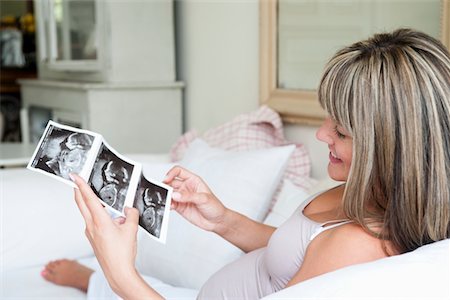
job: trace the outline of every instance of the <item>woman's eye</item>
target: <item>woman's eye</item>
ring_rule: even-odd
[[[337,126],[335,126],[334,129],[335,133],[338,138],[343,139],[347,136],[346,135],[342,133],[338,130]]]

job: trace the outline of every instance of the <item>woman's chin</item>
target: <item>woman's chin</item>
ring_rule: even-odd
[[[348,175],[349,174],[343,174],[346,173],[341,171],[343,170],[336,170],[336,168],[334,167],[329,165],[328,168],[328,174],[330,178],[336,181],[341,181],[343,182],[347,181]]]

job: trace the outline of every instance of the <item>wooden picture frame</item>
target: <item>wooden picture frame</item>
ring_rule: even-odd
[[[312,125],[317,125],[321,123],[326,115],[318,102],[316,91],[306,90],[291,90],[279,88],[277,84],[277,21],[278,17],[277,12],[277,0],[260,0],[260,104],[267,105],[277,111],[282,117],[283,121],[291,123],[296,123]],[[450,0],[441,0],[442,5],[441,18],[441,39],[445,46],[450,49]]]

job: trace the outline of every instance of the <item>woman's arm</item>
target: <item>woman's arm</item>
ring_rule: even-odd
[[[86,223],[86,228],[85,233],[91,244],[95,254],[107,280],[114,292],[124,299],[163,299],[160,295],[147,284],[138,273],[135,268],[136,246],[136,238],[137,234],[139,213],[136,209],[127,207],[125,210],[126,218],[118,218],[113,220],[106,211],[93,191],[84,181],[81,177],[71,174],[70,176],[78,187],[75,191],[75,199],[78,207]]]
[[[255,221],[237,212],[227,209],[222,222],[216,226],[214,232],[218,234],[225,239],[245,252],[249,252],[258,248],[265,247],[276,228]]]
[[[205,230],[214,232],[244,251],[248,252],[266,245],[275,228],[256,222],[241,214],[226,208],[212,192],[203,180],[199,177],[183,168],[176,166],[169,171],[164,182],[170,185],[174,188],[172,208],[193,224]]]

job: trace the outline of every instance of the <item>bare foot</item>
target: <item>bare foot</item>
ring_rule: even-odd
[[[48,281],[49,281],[58,285],[73,287],[81,290],[87,292],[89,281],[90,276],[94,271],[87,267],[78,263],[77,261],[65,259],[53,261],[47,264],[41,272],[41,276]]]

